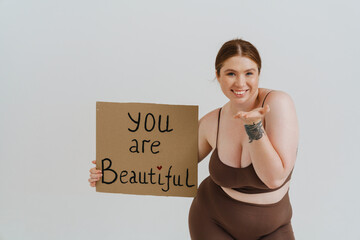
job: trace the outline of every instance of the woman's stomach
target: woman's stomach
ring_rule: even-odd
[[[261,193],[251,194],[239,192],[233,189],[224,187],[221,187],[224,191],[227,194],[232,198],[239,201],[258,204],[270,204],[275,203],[281,200],[287,192],[289,189],[290,181],[288,181],[288,182],[281,187],[281,188],[271,192]]]

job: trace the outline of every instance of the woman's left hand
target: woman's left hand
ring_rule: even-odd
[[[270,111],[270,107],[267,103],[265,107],[256,108],[248,112],[241,111],[234,115],[235,120],[236,119],[240,119],[244,124],[252,124],[257,123],[263,119],[266,114]]]

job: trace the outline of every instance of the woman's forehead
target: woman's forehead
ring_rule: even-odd
[[[254,61],[247,57],[239,56],[233,56],[225,61],[223,65],[223,71],[225,71],[228,69],[232,69],[238,71],[243,71],[248,70],[252,68],[256,69],[257,68],[257,64]]]

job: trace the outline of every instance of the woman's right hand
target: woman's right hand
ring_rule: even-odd
[[[99,180],[102,175],[101,170],[96,169],[96,167],[92,168],[91,168],[89,172],[90,172],[90,178],[87,180],[91,183],[90,184],[91,187],[95,187],[96,186],[96,182]],[[96,160],[93,160],[92,163],[95,164],[96,164]]]

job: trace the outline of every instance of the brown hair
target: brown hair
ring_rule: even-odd
[[[217,55],[215,62],[215,67],[217,75],[220,76],[220,70],[222,67],[224,62],[228,59],[234,56],[239,56],[246,57],[254,61],[257,65],[259,74],[260,74],[261,66],[261,59],[259,54],[257,50],[250,42],[240,39],[234,39],[224,43],[222,47],[220,49]]]

